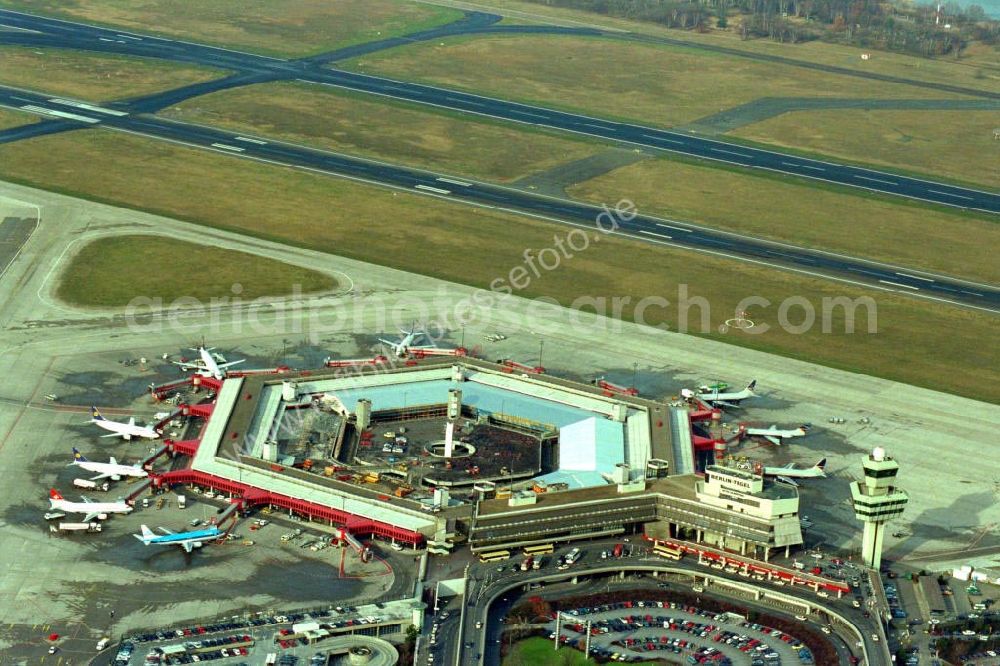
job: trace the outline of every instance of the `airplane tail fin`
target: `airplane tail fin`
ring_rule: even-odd
[[[822,472],[825,472],[825,468],[827,463],[827,459],[823,457],[814,467]]]
[[[800,425],[800,429],[804,432],[808,432],[812,427],[812,425],[808,423]]]
[[[56,500],[56,501],[64,499],[62,495],[55,488],[51,488],[49,494],[50,500]]]
[[[73,447],[72,449],[74,461],[81,462],[86,462],[88,461],[77,448]]]
[[[757,381],[758,380],[754,379],[747,385],[746,389],[752,392],[755,388]]]
[[[97,406],[91,406],[91,413],[92,419],[100,421],[105,420],[104,418],[96,407]]]
[[[140,527],[142,534],[143,540],[146,541],[150,540],[156,537],[156,534],[147,526],[143,524]]]

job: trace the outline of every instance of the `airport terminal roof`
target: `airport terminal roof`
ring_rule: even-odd
[[[602,485],[610,482],[616,466],[624,461],[624,431],[621,423],[592,417],[564,426],[559,432],[559,466],[557,471],[537,477],[548,483],[564,482],[571,489]]]

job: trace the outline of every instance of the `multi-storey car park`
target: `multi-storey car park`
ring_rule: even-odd
[[[227,493],[233,503],[226,513],[267,505],[338,527],[343,538],[360,550],[358,539],[372,535],[415,546],[426,543],[432,553],[444,555],[466,540],[474,552],[642,531],[648,539],[673,542],[709,555],[722,551],[765,562],[778,549],[785,551],[802,543],[797,488],[772,482],[752,472],[710,464],[725,439],[709,435],[699,424],[718,417],[705,406],[647,400],[609,385],[588,385],[551,377],[514,364],[455,356],[412,360],[396,366],[385,358],[366,363],[330,363],[323,370],[234,373],[222,380],[195,375],[184,381],[205,397],[179,408],[179,413],[203,417],[199,435],[189,439],[166,439],[161,451],[190,456],[188,465],[152,476],[149,483],[156,491],[188,483]],[[163,398],[182,386],[153,387],[154,396]]]

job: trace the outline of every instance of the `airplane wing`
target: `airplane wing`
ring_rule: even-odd
[[[82,522],[88,523],[94,520],[99,516],[99,512],[94,512],[90,513],[87,513],[84,518]]]
[[[730,402],[723,400],[717,400],[719,399],[713,400],[709,399],[708,401],[714,406],[719,406],[729,408],[739,408],[738,404]]]
[[[792,479],[786,476],[780,475],[776,477],[779,481],[789,484],[794,487],[799,487],[799,484]]]
[[[113,474],[109,473],[102,473],[98,475],[89,479],[92,481],[96,481],[108,478],[113,476]]]
[[[114,432],[109,434],[100,436],[102,438],[119,437],[124,436],[120,433]]]
[[[167,528],[163,527],[158,527],[159,530],[165,534],[170,535],[172,535],[176,533],[172,531]]]
[[[772,435],[764,435],[764,438],[771,443],[775,445],[779,445],[780,447],[781,442],[780,438],[776,437]]]
[[[235,365],[245,362],[246,359],[236,360],[238,361],[226,362],[217,364],[217,367],[221,369]]]
[[[181,544],[184,549],[186,553],[191,553],[193,549],[194,545],[192,541],[186,541],[181,543]]]
[[[90,503],[93,501],[84,496],[81,496],[81,500],[85,503]]]
[[[792,470],[796,469],[796,467],[795,463],[790,463],[782,467],[787,470]]]
[[[171,362],[183,369],[204,369],[204,365],[199,361],[184,362],[176,361]]]
[[[109,464],[114,465],[118,464],[115,457],[110,457],[109,460]]]
[[[129,426],[134,426],[135,424],[135,418],[134,416],[130,416],[128,423]]]

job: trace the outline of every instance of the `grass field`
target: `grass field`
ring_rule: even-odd
[[[50,94],[64,95],[95,102],[107,101],[151,93],[217,78],[223,75],[222,70],[174,64],[152,59],[98,54],[65,49],[26,48],[2,46],[0,50],[0,83],[18,87],[40,90]]]
[[[451,173],[502,181],[510,181],[570,160],[582,158],[602,150],[602,145],[527,126],[441,112],[420,106],[388,102],[376,97],[340,92],[333,88],[299,83],[271,83],[220,92],[190,100],[163,113],[168,117],[281,139]]]
[[[994,129],[1000,126],[1000,113],[988,111],[969,111],[831,110],[787,113],[765,121],[734,130],[731,135],[784,147],[792,147],[815,151],[834,157],[926,172],[1000,189],[1000,144],[993,136]]]
[[[913,86],[882,83],[784,65],[768,64],[689,48],[639,45],[594,38],[543,36],[493,36],[476,38],[464,37],[397,48],[351,61],[344,66],[361,71],[414,80],[578,111],[601,117],[625,118],[653,125],[670,126],[681,124],[766,96],[881,98],[941,98],[949,95]]]
[[[184,2],[179,0],[0,0],[0,6],[32,13],[48,15],[70,20],[103,25],[270,55],[294,57],[326,51],[345,46],[408,33],[452,21],[462,16],[461,12],[427,4],[394,0],[283,0],[279,3],[268,0],[212,0],[208,2]]]
[[[337,280],[328,275],[257,255],[175,240],[164,236],[131,235],[100,239],[81,248],[61,274],[56,296],[64,301],[79,306],[124,307],[136,297],[158,299],[167,305],[182,297],[197,299],[207,306],[215,298],[233,299],[235,291],[244,302],[260,297],[273,297],[331,290],[337,287]],[[203,270],[208,265],[214,266],[211,272]]]
[[[554,652],[552,642],[540,637],[535,637],[521,641],[515,644],[502,662],[502,666],[579,666],[595,664],[594,660],[586,659],[578,649],[563,647]]]
[[[397,192],[287,168],[235,159],[189,148],[111,132],[87,132],[52,136],[0,146],[0,177],[37,186],[329,252],[470,285],[485,286],[523,263],[524,248],[551,248],[554,233],[566,230],[545,222],[484,209],[461,206],[407,192]],[[543,275],[518,295],[554,297],[569,305],[576,296],[644,298],[658,295],[675,302],[680,284],[709,300],[712,314],[705,336],[775,353],[993,401],[1000,401],[1000,371],[993,346],[982,342],[996,337],[996,318],[985,314],[707,256],[607,236],[557,269]],[[800,336],[776,326],[763,335],[719,334],[716,327],[735,313],[739,300],[757,294],[776,304],[796,294],[817,302],[824,297],[856,297],[863,294],[875,296],[878,306],[878,333],[844,334],[843,310],[835,309],[828,334],[815,329]],[[645,321],[651,324],[676,322],[676,314],[669,308],[651,308]],[[775,308],[753,313],[755,321],[775,323]],[[858,330],[867,330],[863,310],[857,322]],[[634,314],[627,306],[622,313],[627,319]]]
[[[856,47],[818,42],[810,42],[792,45],[764,39],[742,40],[738,33],[736,20],[732,20],[728,30],[713,29],[707,33],[665,28],[652,23],[607,17],[596,13],[551,6],[545,3],[519,0],[469,0],[483,11],[510,12],[511,22],[529,21],[545,23],[554,20],[622,30],[744,50],[748,52],[783,56],[805,61],[932,82],[960,85],[983,90],[1000,90],[1000,47],[974,43],[965,49],[961,59],[948,56],[933,59],[875,50],[870,60],[862,61],[859,54],[872,51]]]
[[[0,129],[5,129],[35,122],[38,120],[38,116],[26,112],[16,111],[12,109],[0,108]]]
[[[572,196],[596,203],[627,195],[642,212],[800,245],[964,277],[969,279],[992,281],[1000,280],[1000,265],[993,259],[1000,240],[1000,227],[994,221],[958,212],[935,211],[916,204],[848,194],[768,176],[750,176],[744,173],[664,159],[653,159],[626,166],[567,189]]]

